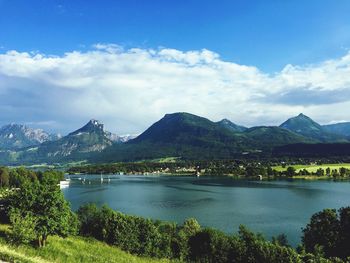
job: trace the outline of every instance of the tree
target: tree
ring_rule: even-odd
[[[337,256],[337,247],[339,239],[340,222],[337,217],[336,209],[326,209],[312,216],[309,224],[303,230],[302,242],[307,252],[315,253],[318,248],[319,251],[320,246],[322,247],[324,252],[327,257]]]
[[[192,236],[199,232],[201,229],[200,225],[197,220],[193,218],[188,218],[190,219],[185,220],[182,230],[185,236],[186,235],[188,237]]]
[[[1,167],[0,170],[0,187],[8,187],[9,185],[9,172],[8,168],[4,167]]]
[[[342,166],[339,170],[340,176],[343,177],[346,175],[347,169],[343,167]]]
[[[257,177],[259,175],[260,169],[257,167],[250,165],[246,167],[246,176],[249,177]]]
[[[202,262],[231,262],[230,258],[231,250],[231,240],[229,236],[217,230],[206,228],[197,233],[189,239],[189,261]]]
[[[270,167],[272,166],[268,166],[267,169],[267,175],[269,176],[273,176],[274,174],[274,172],[272,168]]]
[[[81,235],[96,237],[97,233],[93,230],[97,229],[99,216],[99,210],[96,205],[92,203],[88,203],[88,204],[83,205],[78,209],[77,213],[80,224],[80,229],[79,231]]]
[[[338,250],[339,254],[340,257],[345,258],[350,256],[350,245],[349,247],[350,241],[350,207],[347,207],[339,209],[340,230],[339,233],[340,233],[339,242],[339,246]]]
[[[291,177],[295,175],[296,173],[296,169],[294,167],[290,166],[289,166],[286,171],[286,175],[289,177]]]
[[[44,183],[39,183],[38,181],[32,182],[25,182],[20,189],[11,199],[11,213],[17,213],[23,220],[27,217],[31,216],[34,217],[35,223],[34,231],[36,236],[39,247],[45,246],[48,236],[54,234],[65,237],[69,234],[75,233],[77,229],[77,219],[74,213],[70,209],[68,202],[65,200],[63,195],[55,181],[48,180]]]
[[[324,170],[322,168],[318,168],[320,169],[317,169],[316,174],[318,176],[324,176]]]
[[[193,218],[186,219],[183,225],[180,229],[178,233],[178,237],[176,247],[177,248],[175,253],[177,257],[183,260],[187,258],[189,251],[189,245],[188,243],[190,238],[197,234],[199,232],[200,232],[201,228],[197,220]]]
[[[276,244],[281,246],[290,247],[288,241],[287,236],[285,234],[281,234],[279,235],[275,236],[277,237],[272,237],[272,243]]]

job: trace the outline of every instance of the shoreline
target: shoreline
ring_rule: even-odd
[[[337,177],[335,178],[327,176],[305,175],[296,175],[292,177],[262,177],[261,179],[256,177],[247,177],[243,175],[221,174],[223,175],[212,174],[214,175],[205,174],[198,176],[192,173],[146,173],[131,173],[117,174],[109,173],[103,174],[103,172],[101,176],[142,176],[146,177],[157,176],[161,177],[163,176],[174,177],[178,177],[209,178],[226,178],[234,180],[251,181],[269,181],[290,180],[294,180],[317,181],[350,181],[350,177]],[[65,176],[84,176],[101,175],[101,174],[93,173],[90,174],[86,173],[77,173],[73,174],[65,173]]]

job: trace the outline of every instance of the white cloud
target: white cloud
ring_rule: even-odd
[[[39,53],[8,51],[0,55],[0,97],[3,102],[0,107],[4,117],[2,122],[19,122],[50,123],[45,120],[56,120],[54,128],[65,132],[78,127],[91,118],[101,119],[109,130],[120,133],[134,133],[142,131],[166,113],[181,111],[186,111],[216,120],[226,117],[238,123],[248,125],[278,124],[287,118],[301,112],[308,114],[315,119],[324,123],[336,120],[350,120],[347,109],[350,105],[350,53],[338,59],[329,60],[322,63],[298,66],[288,65],[281,71],[272,75],[263,73],[257,68],[224,61],[215,53],[206,49],[186,52],[169,48],[151,49],[142,49],[136,48],[125,50],[122,46],[111,44],[96,44],[93,49],[87,52],[73,51],[60,56],[51,56]]]

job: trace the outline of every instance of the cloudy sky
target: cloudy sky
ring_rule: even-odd
[[[26,1],[0,0],[0,125],[12,122],[24,123],[64,134],[79,127],[92,118],[98,119],[105,123],[107,129],[119,134],[139,133],[167,113],[182,111],[190,112],[216,121],[225,118],[246,126],[279,124],[287,118],[303,112],[322,124],[350,120],[350,18],[350,1],[306,1],[249,1],[234,1],[185,1],[99,1],[53,1],[46,0]]]

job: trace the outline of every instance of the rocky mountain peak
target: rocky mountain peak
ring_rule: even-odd
[[[41,129],[34,129],[21,124],[11,123],[0,128],[0,149],[16,149],[18,148],[32,146],[40,144],[44,142],[56,140],[60,138],[60,135],[52,134],[48,133]]]
[[[81,128],[69,134],[72,135],[78,135],[82,133],[104,133],[104,124],[97,120],[93,119],[90,120],[90,121]]]

